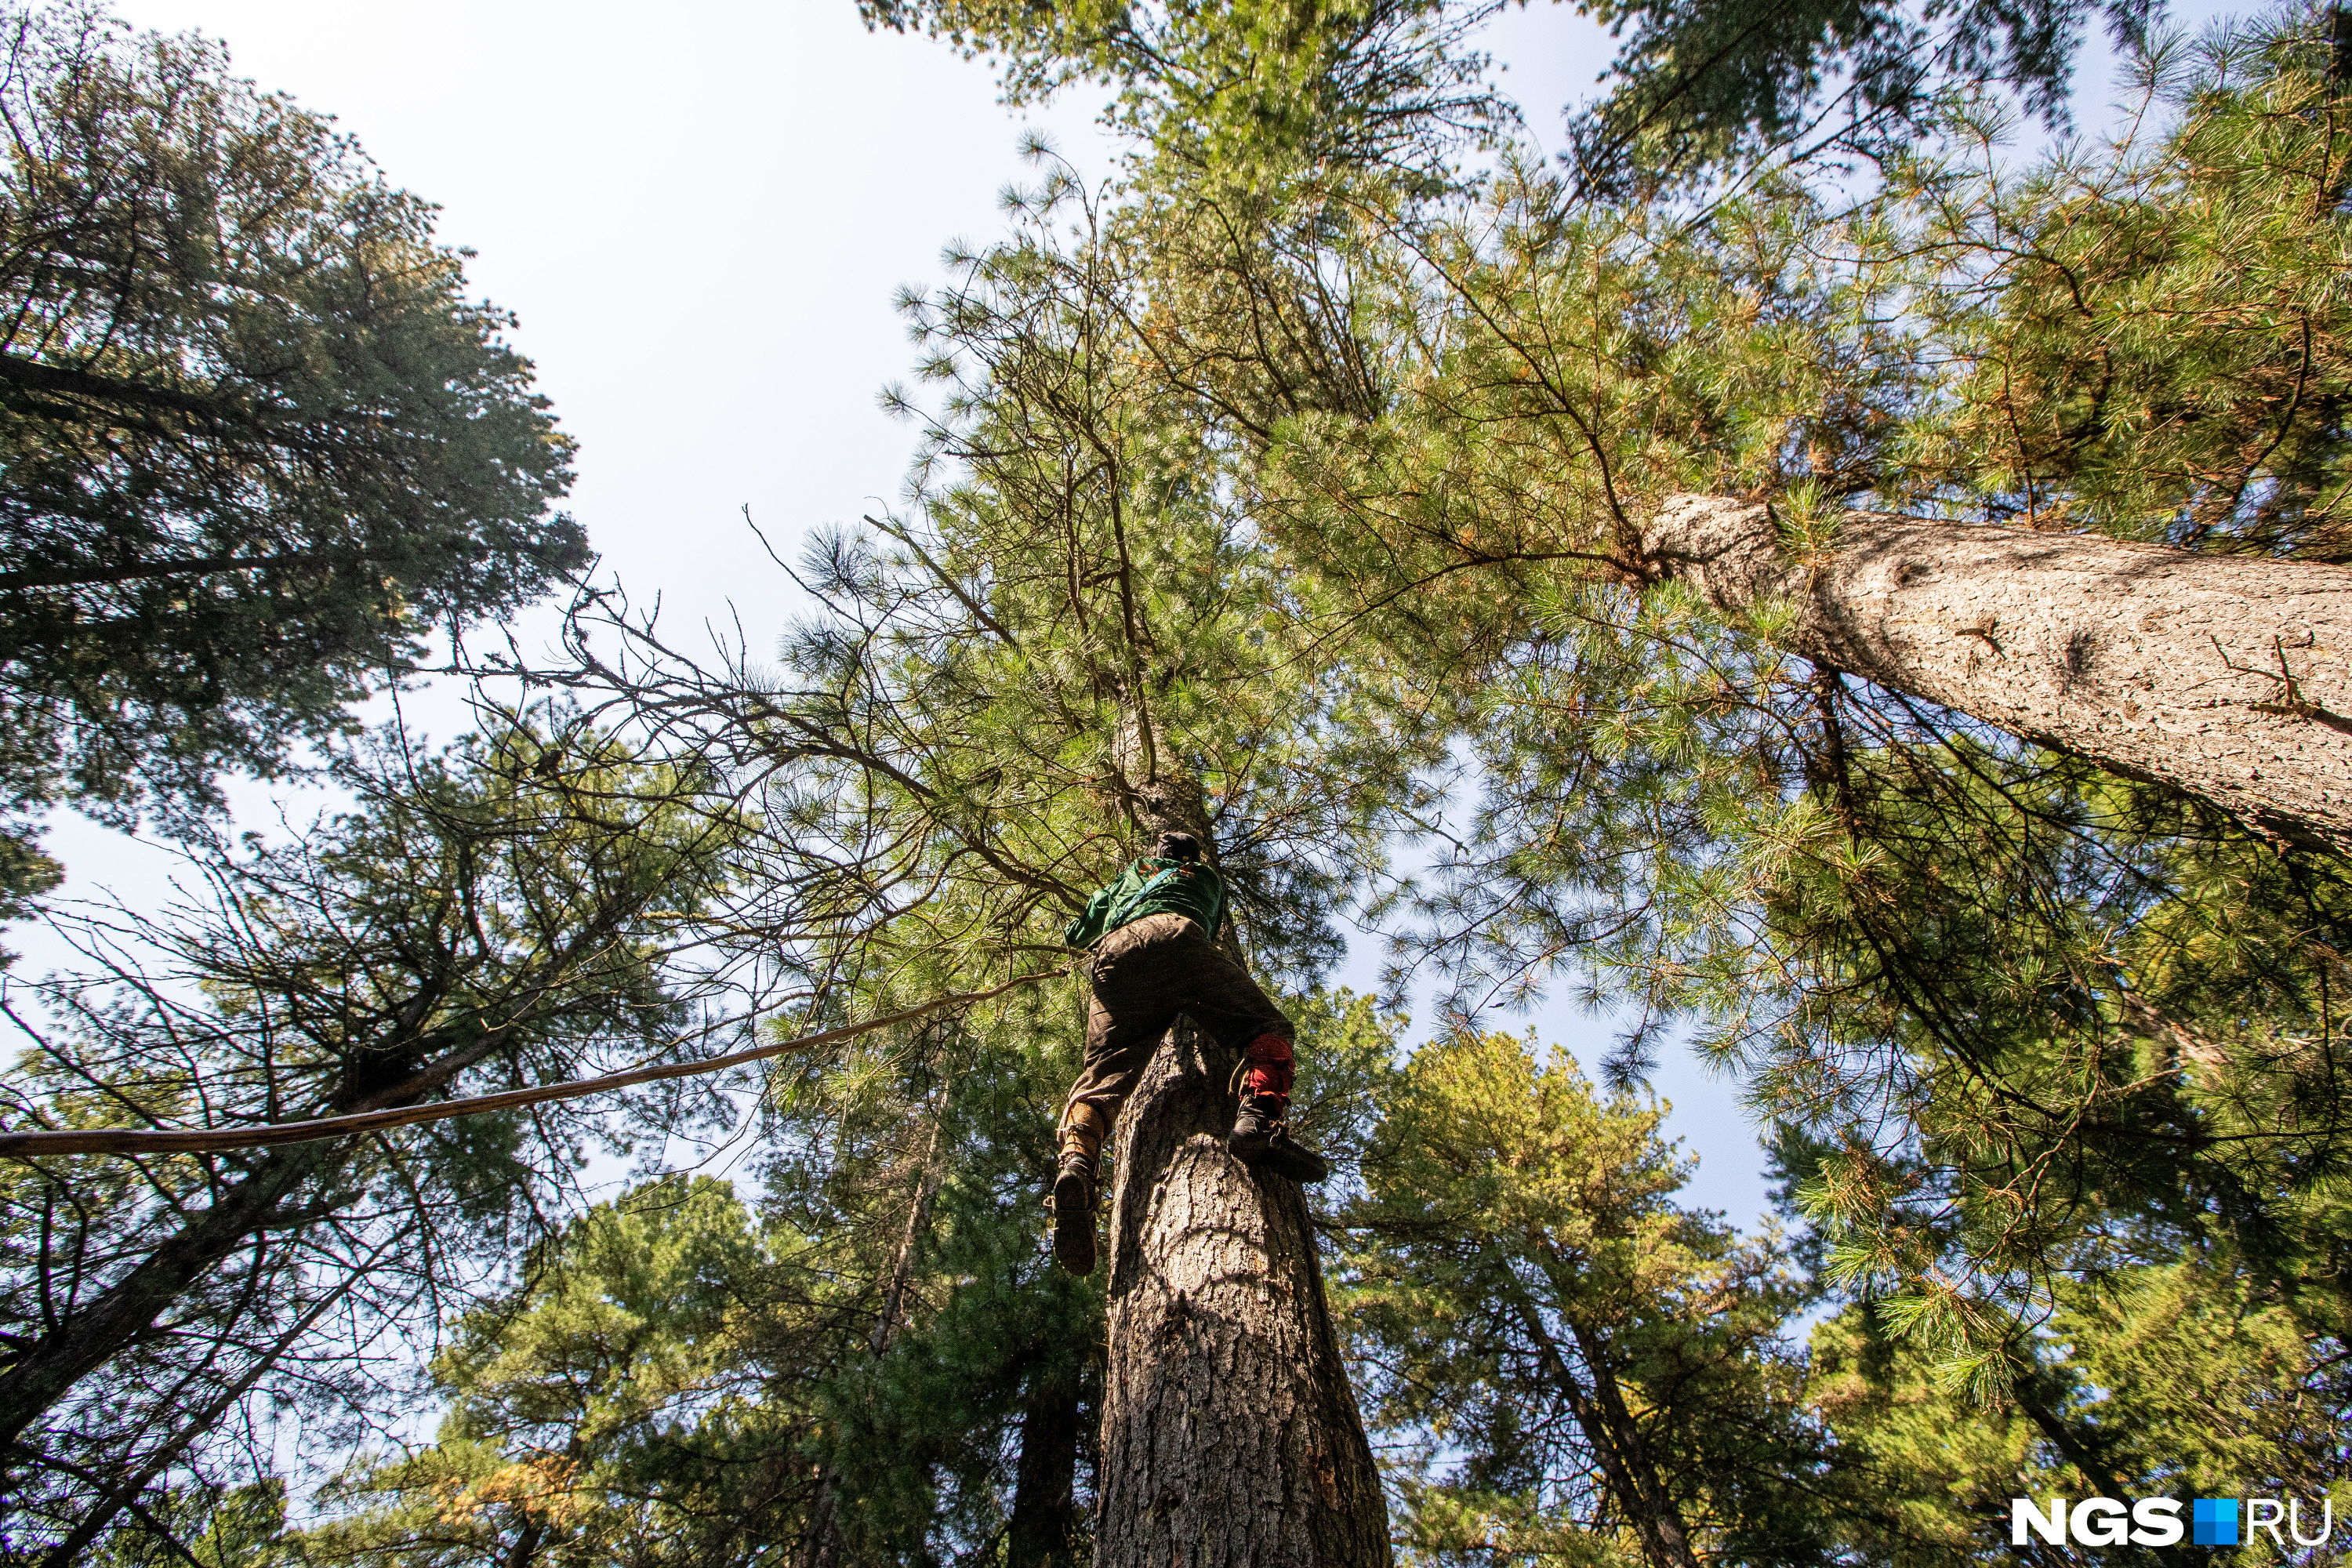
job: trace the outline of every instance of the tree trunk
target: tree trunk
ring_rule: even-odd
[[[1224,1145],[1238,1110],[1228,1084],[1236,1062],[1182,1018],[1162,1041],[1121,1113],[1111,1150],[1106,1372],[1097,1480],[1096,1568],[1385,1568],[1391,1561],[1384,1500],[1330,1319],[1304,1194],[1297,1184],[1252,1173]],[[1145,845],[1167,829],[1192,832],[1213,864],[1215,840],[1198,779],[1166,765],[1171,754],[1139,700],[1127,702],[1113,741],[1132,821]],[[1240,958],[1237,933],[1229,922],[1219,942]]]
[[[1098,1482],[1097,1568],[1365,1568],[1391,1562],[1383,1497],[1330,1321],[1303,1194],[1295,1183],[1255,1175],[1223,1147],[1236,1108],[1224,1087],[1233,1064],[1184,1022],[1164,1040],[1119,1121],[1109,1243],[1108,1360]]]
[[[6,1473],[12,1450],[28,1428],[79,1383],[150,1334],[164,1311],[257,1231],[277,1223],[281,1204],[307,1184],[330,1183],[352,1158],[353,1140],[340,1139],[273,1148],[238,1182],[144,1258],[88,1306],[67,1314],[0,1367],[0,1474]],[[381,1052],[368,1079],[394,1078],[388,1088],[362,1081],[321,1102],[328,1111],[389,1110],[418,1101],[488,1055],[498,1037],[493,1031],[486,1040],[447,1054],[420,1070],[404,1071],[391,1065],[406,1058]]]
[[[1642,545],[1659,576],[1690,582],[1717,609],[1735,616],[1785,598],[1796,612],[1786,649],[2132,777],[2176,785],[2286,841],[2352,855],[2352,569],[2326,564],[2190,552],[2090,535],[1850,511],[1832,548],[1807,561],[1782,548],[1765,505],[1720,497],[1671,496],[1650,521]]]
[[[877,1359],[887,1352],[898,1331],[905,1295],[910,1284],[918,1250],[929,1233],[932,1207],[946,1173],[939,1155],[943,1110],[935,1107],[919,1172],[918,1188],[889,1275],[884,1282],[882,1308],[867,1342],[870,1354]],[[841,1559],[839,1476],[828,1466],[823,1475],[811,1511],[809,1526],[794,1555],[800,1568],[830,1568]]]
[[[1043,1346],[1024,1401],[1014,1497],[1007,1533],[1007,1568],[1075,1568],[1074,1544],[1077,1535],[1075,1492],[1081,1411],[1081,1368],[1075,1356],[1055,1353],[1062,1346]]]
[[[88,1307],[67,1316],[0,1370],[0,1469],[24,1433],[79,1383],[152,1331],[158,1320],[171,1305],[270,1220],[283,1200],[314,1178],[326,1176],[348,1159],[347,1141],[273,1150],[248,1176],[147,1256]]]
[[[1644,1559],[1654,1568],[1698,1568],[1680,1511],[1632,1417],[1609,1362],[1598,1341],[1572,1323],[1569,1325],[1594,1385],[1591,1394],[1582,1386],[1532,1299],[1513,1286],[1508,1295],[1530,1343],[1601,1468],[1609,1493],[1635,1531]]]
[[[142,1461],[136,1469],[120,1479],[41,1560],[42,1568],[72,1568],[121,1512],[134,1505],[140,1494],[169,1468],[192,1442],[211,1433],[218,1423],[308,1331],[358,1283],[362,1275],[355,1270],[306,1310],[267,1350],[253,1358],[245,1371],[201,1407],[184,1417],[180,1430]],[[370,1266],[392,1247],[389,1241],[366,1261]]]
[[[912,1279],[917,1253],[929,1231],[931,1210],[944,1180],[945,1166],[938,1157],[944,1109],[935,1109],[921,1160],[916,1197],[909,1212],[890,1277],[886,1283],[881,1313],[869,1340],[869,1352],[877,1358],[888,1351],[899,1327],[906,1295]]]
[[[1633,1516],[1649,1559],[1663,1568],[1698,1568],[1698,1562],[1676,1503],[1627,1405],[1615,1372],[1599,1338],[1571,1321],[1570,1326],[1592,1384],[1591,1401],[1575,1406],[1574,1415],[1596,1447],[1605,1446],[1618,1457],[1626,1485],[1620,1504]]]

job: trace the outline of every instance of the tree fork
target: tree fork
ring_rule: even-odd
[[[1766,504],[1725,496],[1670,496],[1644,527],[1639,544],[1655,578],[1689,582],[1716,609],[1736,618],[1784,600],[1796,616],[1780,646],[1814,662],[1949,708],[2043,746],[2201,797],[2282,841],[2352,856],[2352,569],[2331,564],[2187,552],[2104,536],[1848,511],[1832,545],[1802,558],[1783,544]]]

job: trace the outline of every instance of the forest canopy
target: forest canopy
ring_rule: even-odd
[[[1563,161],[1538,157],[1477,53],[1488,9],[1419,4],[1013,6],[951,0],[863,11],[988,57],[1014,101],[1106,83],[1128,162],[1099,188],[1041,145],[992,241],[950,248],[940,283],[901,293],[915,369],[883,399],[918,440],[901,503],[743,557],[803,595],[800,619],[719,643],[676,634],[646,584],[573,579],[559,649],[466,667],[478,731],[437,752],[349,716],[430,625],[505,618],[585,561],[560,496],[571,450],[415,204],[303,112],[226,80],[211,45],[121,35],[80,11],[20,17],[9,223],[55,209],[20,318],[24,501],[0,584],[83,639],[7,666],[63,727],[85,691],[157,692],[138,660],[301,644],[305,681],[120,700],[115,772],[42,740],[20,800],[202,805],[219,769],[278,767],[305,739],[348,804],[288,837],[188,840],[203,891],[173,909],[38,908],[86,963],[10,989],[5,1129],[249,1128],[697,1059],[990,992],[833,1046],[672,1087],[273,1148],[0,1160],[0,1563],[1063,1564],[1201,1549],[1327,1563],[1937,1565],[2069,1554],[2011,1532],[2011,1499],[2282,1499],[2349,1517],[2344,994],[2352,979],[2351,102],[2340,14],[2290,5],[2189,40],[2130,6],[1606,8],[1625,41]],[[1340,1164],[1319,1189],[1244,1173],[1212,1136],[1237,1064],[1175,1029],[1117,1145],[1103,1276],[1054,1268],[1038,1202],[1090,992],[1064,924],[1169,828],[1196,833],[1233,892],[1234,945],[1297,1025],[1297,1130]],[[1777,1215],[1748,1228],[1696,1205],[1649,1075],[1684,1051],[1736,1082],[1769,1147]],[[194,209],[137,196],[168,151],[211,201],[190,261],[102,294],[88,256]],[[2042,139],[2094,25],[2126,49],[2136,107],[2111,133]],[[1510,1015],[1564,994],[1615,1024],[1614,1048],[1580,1061]],[[1215,1393],[1277,1363],[1294,1392],[1237,1415]],[[2247,1530],[2246,1560],[2321,1561],[2330,1548]],[[1375,995],[1332,984],[1369,941],[1388,963]],[[696,1142],[751,1150],[727,1180],[687,1167]],[[614,1194],[581,1175],[594,1152],[638,1163]]]
[[[433,239],[431,205],[393,186],[328,120],[230,76],[223,47],[199,37],[136,37],[95,8],[0,8],[0,124],[7,142],[0,195],[0,531],[6,556],[0,576],[0,798],[17,819],[59,800],[115,823],[213,810],[222,772],[269,773],[299,760],[304,743],[344,731],[352,704],[409,673],[436,631],[508,617],[587,562],[583,530],[550,507],[569,489],[571,446],[531,386],[532,366],[500,338],[511,318],[467,294],[460,256]],[[19,826],[0,855],[0,891],[28,889],[52,875]]]

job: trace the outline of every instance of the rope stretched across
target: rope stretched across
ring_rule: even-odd
[[[605,1076],[413,1106],[245,1128],[178,1130],[103,1128],[58,1131],[0,1131],[0,1156],[93,1153],[209,1153],[322,1140],[583,1096],[663,1079],[703,1075],[756,1060],[830,1045],[960,1005],[984,1001],[1016,988],[1061,975],[1059,969],[1032,973],[990,989],[946,994],[915,1007],[820,1033],[700,1060],[639,1067]]]

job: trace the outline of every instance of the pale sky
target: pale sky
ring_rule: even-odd
[[[770,648],[793,606],[740,519],[745,505],[779,546],[897,498],[911,437],[876,407],[877,387],[906,374],[912,355],[890,301],[898,284],[937,282],[943,243],[998,235],[997,191],[1030,174],[1015,153],[1024,123],[998,103],[989,68],[927,41],[864,30],[851,0],[627,5],[538,1],[121,0],[118,13],[140,26],[226,38],[239,73],[339,120],[395,184],[441,205],[440,239],[478,252],[467,268],[474,290],[520,316],[514,336],[581,452],[570,508],[635,598],[660,591],[670,624],[739,614],[757,653]],[[1507,14],[1491,36],[1538,141],[1555,143],[1559,106],[1587,90],[1608,56],[1601,30],[1557,6]],[[1677,1104],[1672,1125],[1706,1161],[1688,1197],[1749,1219],[1762,1204],[1756,1150],[1729,1086],[1670,1059],[1657,1083]],[[109,886],[136,907],[162,901],[165,861],[61,813],[48,845],[69,867],[68,894]],[[1097,104],[1072,100],[1029,115],[1090,178],[1108,169],[1116,151],[1092,123]],[[1533,1021],[1592,1065],[1606,1042],[1591,1021],[1553,1006]],[[53,963],[37,931],[9,931],[25,975]],[[2085,69],[2085,120],[2105,98],[2105,64]],[[267,821],[266,795],[239,790],[239,815]],[[431,722],[446,737],[457,720],[446,706]]]

